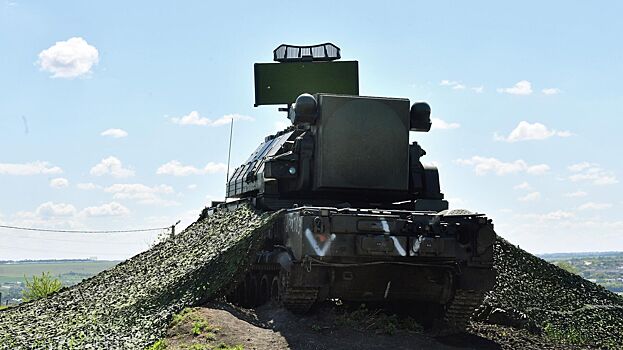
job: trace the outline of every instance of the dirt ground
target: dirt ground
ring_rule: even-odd
[[[192,349],[279,350],[283,349],[300,350],[345,350],[430,349],[434,350],[489,349],[569,349],[549,344],[539,336],[515,329],[489,325],[473,324],[468,332],[455,335],[439,335],[437,331],[418,329],[395,318],[382,316],[376,312],[366,310],[365,316],[358,312],[351,313],[338,311],[331,305],[321,306],[308,315],[304,316],[295,315],[285,310],[268,304],[255,309],[245,309],[225,303],[211,303],[203,307],[189,310],[187,319],[171,327],[165,341],[167,349]],[[193,332],[193,325],[202,322],[209,325],[206,329]]]

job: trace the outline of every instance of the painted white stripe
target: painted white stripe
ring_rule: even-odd
[[[395,249],[396,249],[401,256],[406,256],[406,251],[404,247],[403,248],[396,236],[390,236],[394,244]]]
[[[324,243],[322,247],[319,244],[314,237],[312,232],[308,227],[305,231],[305,236],[307,239],[309,243],[314,250],[317,255],[322,257],[326,255],[326,254],[330,248],[333,240],[335,240],[336,236],[335,234],[331,234],[328,240]]]

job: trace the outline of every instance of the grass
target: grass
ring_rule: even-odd
[[[167,347],[166,341],[164,339],[160,339],[150,346],[145,349],[146,350],[165,350]]]
[[[550,323],[547,323],[543,329],[545,337],[552,341],[556,343],[562,344],[575,345],[585,345],[588,343],[588,339],[578,330],[573,328],[565,329],[561,329],[556,327]]]
[[[399,330],[403,330],[413,332],[422,332],[423,328],[412,317],[400,317],[394,314],[388,314],[379,309],[377,310],[368,310],[365,304],[361,304],[359,308],[352,311],[346,311],[338,315],[335,320],[336,325],[343,326],[364,331],[373,331],[379,334],[384,334],[393,335]]]
[[[70,285],[78,282],[87,277],[92,276],[104,270],[114,266],[119,262],[115,261],[63,261],[59,262],[34,262],[6,263],[0,264],[0,285],[6,283],[13,283],[23,281],[23,276],[39,275],[43,272],[48,272],[53,275],[61,277],[62,282],[66,285]]]
[[[46,297],[51,294],[56,292],[62,288],[62,284],[60,280],[51,276],[50,273],[43,272],[40,276],[33,276],[31,280],[25,279],[25,283],[26,287],[22,292],[24,301],[34,300],[39,299]]]

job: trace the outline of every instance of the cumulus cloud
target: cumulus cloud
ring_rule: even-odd
[[[444,80],[442,80],[440,83],[441,86],[454,86],[460,83],[456,81]]]
[[[200,116],[199,112],[195,111],[191,111],[188,115],[185,115],[181,117],[172,117],[171,121],[176,124],[183,125],[210,126],[213,127],[225,125],[230,124],[232,119],[236,121],[242,120],[249,121],[255,120],[251,117],[238,114],[228,114],[216,119],[212,119]]]
[[[77,188],[81,190],[94,190],[99,188],[101,187],[93,183],[80,183],[76,185]]]
[[[532,186],[528,184],[530,183],[524,181],[524,182],[521,183],[513,187],[514,189],[519,190],[531,190],[532,188]]]
[[[455,129],[460,127],[460,123],[451,122],[447,122],[439,118],[432,117],[431,120],[432,124],[431,129],[445,130],[450,129]]]
[[[588,203],[583,204],[578,207],[578,210],[601,210],[606,209],[612,207],[612,204],[608,203],[607,203],[606,203],[586,202]]]
[[[533,219],[539,221],[556,221],[560,220],[571,219],[575,217],[574,213],[570,211],[557,210],[557,211],[550,212],[542,214],[528,214],[520,215],[524,218],[529,219]]]
[[[581,172],[581,171],[591,167],[595,165],[587,162],[582,162],[580,163],[573,164],[567,167],[569,171],[574,172]]]
[[[76,214],[76,209],[73,205],[64,203],[55,203],[50,201],[42,204],[37,207],[34,214],[39,217],[46,218],[61,217],[65,217],[72,216]],[[24,213],[22,211],[22,216]]]
[[[571,165],[567,168],[574,173],[567,178],[573,182],[581,182],[583,181],[590,182],[595,185],[610,185],[618,183],[618,180],[614,174],[601,168],[596,164],[585,162],[575,164]]]
[[[494,158],[489,158],[477,156],[474,156],[469,159],[458,159],[454,162],[461,165],[473,166],[477,175],[484,175],[490,173],[494,173],[497,175],[503,175],[524,172],[533,175],[540,175],[546,173],[551,168],[545,164],[529,165],[523,160],[516,160],[512,162],[504,162]]]
[[[22,176],[44,174],[60,174],[64,171],[59,167],[50,165],[48,162],[38,161],[28,163],[0,163],[0,174]]]
[[[541,198],[541,194],[538,192],[532,192],[530,193],[529,193],[524,196],[518,198],[519,201],[527,202],[531,201],[535,201]]]
[[[89,174],[97,176],[110,175],[117,178],[122,178],[134,176],[135,172],[130,169],[124,168],[121,161],[117,158],[113,156],[109,156],[109,157],[102,159],[101,162],[92,167]]]
[[[560,93],[561,91],[560,89],[556,88],[546,88],[541,90],[544,95],[555,95]]]
[[[98,51],[95,47],[90,45],[82,37],[73,37],[65,41],[61,41],[57,42],[51,47],[40,52],[38,56],[39,57],[38,64],[41,70],[46,71],[52,74],[52,78],[64,78],[71,79],[90,74],[93,66],[97,64],[99,60],[99,55]]]
[[[138,183],[133,184],[114,184],[104,189],[105,192],[112,193],[114,199],[129,199],[136,200],[142,204],[149,204],[169,206],[174,205],[180,205],[177,202],[170,200],[163,199],[160,195],[175,194],[173,187],[163,184],[151,187]]]
[[[190,165],[184,165],[176,160],[172,160],[162,165],[157,169],[156,173],[163,175],[184,176],[195,175],[212,174],[221,172],[225,172],[227,169],[227,165],[223,163],[218,163],[210,162],[202,168],[198,168]]]
[[[501,88],[497,89],[498,92],[516,95],[529,95],[533,92],[531,83],[527,80],[523,80],[518,82],[512,87],[506,88]]]
[[[106,136],[114,138],[121,138],[126,137],[129,135],[128,134],[125,130],[116,128],[112,128],[104,131],[99,134],[102,136]]]
[[[439,85],[441,86],[445,86],[449,87],[454,90],[463,90],[467,89],[467,86],[461,83],[461,82],[449,80],[442,80]],[[483,85],[478,87],[472,87],[469,89],[477,93],[482,93],[484,89]]]
[[[484,89],[484,86],[479,86],[477,87],[472,87],[471,90],[478,94],[483,93]]]
[[[93,206],[84,208],[79,214],[86,217],[102,217],[121,216],[125,216],[129,214],[130,210],[126,207],[116,202],[111,202],[97,206]]]
[[[564,131],[550,130],[543,124],[537,122],[532,124],[525,121],[521,121],[516,128],[512,130],[508,136],[500,136],[496,133],[493,138],[498,141],[513,142],[531,140],[543,140],[553,136],[568,137],[572,135],[572,133],[568,131]]]
[[[187,189],[192,190],[196,189],[198,186],[195,184],[191,184],[187,186]]]
[[[55,179],[51,179],[49,183],[50,187],[58,189],[68,187],[69,185],[69,181],[65,178],[53,178]]]
[[[579,197],[583,197],[588,195],[588,193],[580,190],[577,191],[563,194],[565,195],[564,196],[572,198]]]

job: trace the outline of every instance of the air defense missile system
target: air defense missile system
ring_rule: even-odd
[[[292,126],[266,138],[244,163],[237,167],[226,183],[226,195],[234,201],[214,203],[203,212],[206,217],[219,210],[231,210],[245,202],[262,211],[281,211],[279,218],[263,239],[245,276],[237,277],[229,299],[246,306],[256,306],[272,298],[293,312],[306,313],[314,304],[327,299],[340,299],[346,301],[408,303],[422,306],[451,327],[462,329],[485,294],[494,285],[493,248],[496,236],[491,220],[483,215],[464,210],[450,210],[440,188],[438,168],[423,164],[420,159],[426,153],[417,142],[409,143],[410,131],[427,132],[431,129],[430,106],[424,102],[412,103],[404,98],[359,96],[358,61],[340,61],[340,48],[328,43],[314,46],[281,45],[273,51],[275,63],[258,63],[254,64],[255,84],[255,105],[283,105]]]

